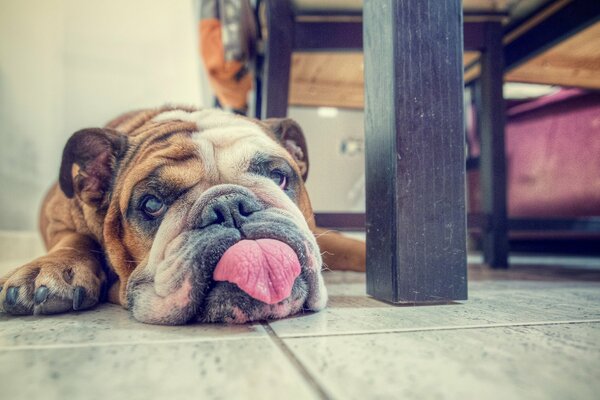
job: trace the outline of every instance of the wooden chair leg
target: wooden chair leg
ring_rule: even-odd
[[[260,93],[260,117],[264,119],[274,117],[285,117],[287,113],[290,77],[291,61],[294,33],[294,18],[290,0],[266,0],[266,25],[268,37],[266,39],[264,57],[262,65],[262,87]]]
[[[509,247],[507,235],[508,223],[507,217],[505,141],[505,106],[503,96],[503,59],[502,26],[500,22],[487,22],[484,30],[485,46],[481,56],[481,75],[478,85],[478,120],[481,143],[480,170],[480,185],[482,193],[482,212],[487,216],[488,224],[483,233],[482,243],[485,263],[493,268],[507,268]]]
[[[433,302],[467,299],[464,125],[463,114],[462,9],[460,0],[365,0],[363,15],[365,70],[365,118],[367,206],[366,220],[367,236],[367,292],[378,299],[393,302]]]

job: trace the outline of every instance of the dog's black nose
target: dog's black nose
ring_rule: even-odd
[[[201,212],[198,224],[199,229],[212,225],[222,225],[228,227],[240,228],[249,216],[256,212],[261,210],[262,206],[256,200],[251,198],[246,195],[238,193],[230,193],[216,198],[212,200],[205,206]]]

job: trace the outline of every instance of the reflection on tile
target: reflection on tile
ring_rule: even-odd
[[[399,333],[387,334],[284,339],[285,342],[317,381],[334,398],[345,399],[383,398],[406,399],[561,399],[595,399],[600,389],[600,323],[584,323],[530,327],[511,327]]]
[[[550,321],[600,320],[600,283],[568,282],[498,281],[472,282],[469,287],[469,301],[446,305],[406,306],[396,306],[378,301],[366,295],[364,283],[355,283],[356,276],[348,275],[344,278],[335,277],[337,283],[329,285],[330,300],[328,308],[322,312],[271,322],[270,324],[278,335],[284,337],[349,333],[362,333],[400,330],[439,329],[480,326],[499,324],[534,323]]]
[[[221,399],[244,398],[284,399],[292,398],[309,399],[317,397],[270,339],[256,338],[257,339],[213,341],[193,343],[176,343],[100,346],[77,348],[38,349],[13,351],[0,351],[0,373],[3,398],[14,400],[27,399],[112,399]]]
[[[166,341],[191,341],[213,339],[228,339],[262,337],[266,334],[261,324],[234,325],[214,324],[194,324],[182,326],[163,326],[143,324],[134,320],[130,315],[128,311],[116,305],[105,304],[92,310],[78,313],[69,313],[51,316],[37,316],[15,317],[0,313],[0,349],[9,349],[18,346],[40,346],[74,344],[89,344],[93,345],[111,343],[115,344]]]

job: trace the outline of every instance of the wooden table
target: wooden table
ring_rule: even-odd
[[[506,178],[504,154],[504,119],[502,89],[505,53],[508,65],[514,65],[550,43],[563,32],[569,32],[596,17],[597,3],[581,0],[560,0],[565,22],[555,29],[532,27],[528,35],[518,37],[503,48],[502,14],[489,14],[464,21],[460,0],[365,0],[361,18],[345,18],[332,23],[314,18],[296,18],[289,1],[266,0],[266,26],[270,39],[265,40],[264,58],[259,59],[257,89],[257,117],[285,116],[287,112],[292,51],[364,50],[366,166],[367,209],[366,213],[368,293],[379,299],[392,302],[441,302],[466,299],[466,230],[463,104],[463,49],[480,53],[477,63],[479,78],[476,94],[480,102],[479,129],[481,136],[481,181],[484,213],[471,221],[483,229],[484,261],[492,267],[507,267],[508,250],[506,204]]]

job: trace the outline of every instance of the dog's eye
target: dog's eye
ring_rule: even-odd
[[[280,188],[284,190],[287,188],[288,180],[286,175],[282,172],[278,170],[275,170],[271,171],[269,176]]]
[[[141,208],[144,213],[153,218],[156,218],[162,215],[166,210],[166,206],[162,200],[152,195],[147,195],[143,200],[141,204]]]

